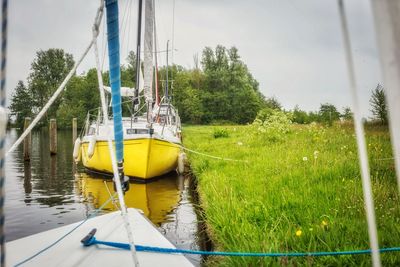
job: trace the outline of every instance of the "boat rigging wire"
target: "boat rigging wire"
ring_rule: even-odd
[[[141,63],[140,59],[140,55],[141,47],[140,49],[141,43],[141,33],[142,13],[142,0],[138,0],[138,12],[137,29],[137,33],[136,54],[136,69],[135,90],[134,95],[135,99],[132,103],[132,108],[134,112],[135,112],[140,104],[139,94],[140,76]]]
[[[123,18],[122,19],[121,25],[119,28],[121,33],[122,39],[121,37],[121,42],[120,47],[122,52],[125,42],[125,36],[127,36],[126,32],[128,28],[128,32],[129,31],[131,27],[130,28],[130,24],[131,4],[133,0],[127,0],[124,10]],[[129,38],[128,36],[128,41],[126,42],[129,42]],[[127,47],[129,48],[128,44]]]
[[[1,46],[1,55],[0,86],[0,248],[0,263],[1,267],[5,266],[5,247],[4,224],[5,219],[4,216],[4,208],[5,192],[4,188],[5,184],[5,142],[7,119],[7,114],[5,106],[6,100],[6,74],[7,52],[7,47],[8,14],[8,0],[2,0],[2,15],[1,38],[2,39]]]
[[[175,0],[173,0],[172,20],[172,33],[171,52],[171,68],[172,66],[171,74],[171,88],[170,92],[171,98],[171,103],[173,99],[174,100],[174,61],[174,41],[175,23]],[[167,52],[168,54],[168,51]],[[168,66],[168,63],[167,64]]]
[[[108,47],[107,41],[106,43],[105,38],[106,29],[105,20],[103,20],[103,27],[102,44],[102,57],[101,72],[103,72],[104,68],[104,64],[106,56],[106,52]]]
[[[155,59],[154,79],[155,87],[154,85],[155,97],[155,105],[158,106],[159,106],[160,102],[159,91],[158,83],[159,79],[158,74],[158,52],[157,33],[156,13],[155,6],[156,8],[155,1],[156,0],[153,0],[153,14],[154,40],[154,61]]]
[[[129,24],[128,29],[127,38],[126,47],[127,49],[126,54],[128,58],[129,54],[129,50],[130,46],[129,47],[130,42],[130,38],[131,32],[133,27],[129,26],[131,25],[132,11],[133,10],[132,7],[133,0],[130,0],[129,10],[128,19],[128,26]]]
[[[108,192],[110,198],[112,199],[112,203],[116,209],[116,210],[120,210],[121,212],[121,208],[119,207],[118,207],[117,203],[117,199],[115,199],[109,188],[107,184],[107,182],[105,179],[103,182],[107,191],[107,194]]]
[[[381,263],[379,251],[378,237],[376,225],[375,211],[371,186],[370,175],[368,160],[368,156],[364,130],[363,125],[362,118],[359,107],[359,103],[355,73],[351,48],[351,44],[343,0],[338,0],[340,19],[344,45],[349,78],[351,95],[353,103],[354,124],[356,135],[359,161],[361,172],[363,192],[365,205],[368,229],[371,250],[373,267],[380,267]]]
[[[173,0],[173,4],[172,19],[172,41],[171,46],[172,46],[171,50],[172,48],[171,57],[171,64],[173,67],[174,61],[174,40],[175,24],[175,0]],[[173,75],[171,73],[171,79],[173,79]]]

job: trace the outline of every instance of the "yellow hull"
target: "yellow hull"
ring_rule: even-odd
[[[131,177],[146,179],[157,177],[176,169],[178,157],[180,149],[178,145],[165,141],[148,138],[144,138],[142,139],[136,139],[124,140],[124,174]],[[95,148],[92,157],[89,158],[88,151],[89,142],[82,142],[81,149],[82,162],[85,167],[99,172],[112,173],[112,166],[107,141],[96,141]]]
[[[180,198],[180,192],[177,186],[175,176],[168,176],[164,178],[151,183],[143,184],[130,183],[130,189],[125,194],[125,203],[128,208],[138,208],[142,210],[145,216],[149,218],[154,224],[159,225],[165,221],[165,217],[177,206]],[[106,202],[110,197],[103,179],[94,178],[84,173],[79,174],[80,179],[78,181],[80,192],[86,199],[88,203],[93,204],[96,209]],[[113,211],[117,210],[113,203],[109,202],[102,210]],[[113,192],[113,181],[107,181],[106,183],[109,191]]]

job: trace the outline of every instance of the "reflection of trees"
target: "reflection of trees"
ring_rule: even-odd
[[[32,183],[33,191],[39,195],[33,199],[42,204],[49,206],[54,206],[74,202],[71,196],[74,192],[74,178],[72,168],[72,154],[73,146],[71,142],[72,134],[70,131],[58,131],[58,154],[50,157],[49,146],[49,137],[47,128],[42,130],[33,132],[32,135],[32,154],[31,159]]]

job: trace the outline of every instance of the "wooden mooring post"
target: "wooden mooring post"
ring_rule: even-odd
[[[30,133],[25,137],[24,141],[23,148],[24,161],[30,161],[31,151],[31,133]],[[24,131],[27,129],[31,122],[31,118],[30,117],[26,117],[24,123]]]
[[[56,155],[57,153],[57,128],[56,119],[50,119],[49,133],[50,137],[50,154],[52,155]]]
[[[77,138],[77,118],[73,118],[72,123],[72,144],[74,145]]]

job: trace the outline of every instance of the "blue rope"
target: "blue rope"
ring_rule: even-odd
[[[179,249],[162,248],[147,246],[143,246],[137,245],[137,251],[149,252],[168,253],[196,254],[197,255],[220,256],[227,256],[250,257],[300,257],[315,256],[313,257],[322,256],[335,256],[348,255],[369,254],[371,253],[371,249],[363,250],[341,251],[323,252],[290,252],[276,253],[244,252],[232,252],[210,251],[202,251]],[[384,248],[380,249],[380,252],[395,252],[400,251],[400,247],[394,247],[392,248]]]
[[[114,134],[116,154],[118,164],[123,162],[123,130],[122,119],[121,98],[120,89],[121,85],[120,62],[119,40],[118,1],[116,0],[106,0],[106,9],[107,27],[109,64],[109,69],[110,84],[112,95],[112,105],[114,128]]]
[[[311,256],[315,257],[328,256],[356,255],[365,254],[371,254],[371,249],[361,250],[337,251],[325,252],[278,252],[276,253],[272,252],[268,253],[258,252],[232,252],[210,251],[191,250],[171,248],[166,248],[150,246],[135,245],[137,251],[146,252],[150,252],[172,254],[180,253],[183,254],[191,254],[213,256],[225,256],[248,257],[306,257]],[[128,250],[130,249],[130,245],[126,243],[110,242],[97,240],[94,236],[84,245],[87,246],[97,244],[109,246],[123,249]],[[393,247],[389,248],[383,248],[379,250],[381,253],[392,252],[396,252],[400,251],[400,247]]]
[[[73,232],[87,221],[92,218],[100,212],[109,202],[113,200],[113,199],[116,195],[116,193],[106,201],[101,207],[94,211],[93,212],[89,217],[84,220],[68,232],[58,239],[51,244],[39,251],[33,255],[22,261],[14,265],[14,267],[20,266],[31,260],[44,252],[51,248],[57,244]]]

